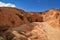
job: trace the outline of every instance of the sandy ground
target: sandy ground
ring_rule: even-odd
[[[58,28],[56,28],[56,29],[51,26],[45,22],[42,24],[46,27],[45,28],[47,34],[48,40],[60,40],[60,29]]]
[[[46,22],[44,22],[40,23],[39,22],[35,23],[36,25],[32,31],[31,32],[32,36],[28,38],[31,38],[31,40],[60,40],[60,29],[58,28],[55,29],[55,28],[51,26]]]

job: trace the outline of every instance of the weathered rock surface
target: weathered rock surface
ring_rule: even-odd
[[[46,11],[45,17],[45,21],[53,27],[55,28],[60,26],[60,21],[59,23],[60,17],[59,18],[60,14],[60,11],[53,9],[49,10],[47,13]]]
[[[6,27],[13,27],[18,26],[22,24],[27,24],[32,22],[36,22],[34,21],[38,22],[43,21],[42,15],[38,13],[33,12],[31,13],[25,12],[25,11],[14,8],[6,7],[0,7],[0,29],[2,29]],[[33,14],[33,15],[32,16],[32,14]]]
[[[15,8],[5,7],[0,7],[0,37],[1,35],[0,39],[3,40],[60,40],[60,10],[53,9],[43,12],[26,12],[20,9],[20,10]]]
[[[7,31],[10,32],[15,35],[15,39],[18,40],[25,40],[26,39],[27,40],[60,40],[60,30],[59,32],[60,28],[56,28],[56,29],[50,25],[46,22],[41,22],[43,23],[38,22],[34,22],[30,24],[33,26],[30,27],[28,28],[28,25],[22,25],[19,27],[15,27]],[[20,39],[23,38],[24,38],[24,39]],[[30,28],[30,31],[29,29]]]

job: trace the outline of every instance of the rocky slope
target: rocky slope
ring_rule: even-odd
[[[29,12],[29,13],[22,10],[16,9],[16,8],[0,7],[0,25],[2,29],[2,26],[7,26],[7,27],[15,27],[15,26],[18,26],[22,24],[27,24],[31,22],[35,22],[35,21],[43,21],[43,19],[41,14],[35,13],[35,12],[32,12],[32,13]],[[38,16],[36,17],[36,16]],[[39,17],[37,18],[37,17]],[[32,15],[33,14],[33,15]]]
[[[60,10],[56,9],[52,9],[47,11],[41,12],[26,12],[20,9],[7,7],[0,7],[0,40],[4,39],[5,40],[60,40]]]

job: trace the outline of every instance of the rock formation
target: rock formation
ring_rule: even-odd
[[[20,9],[7,7],[0,7],[0,40],[60,40],[60,10],[56,9],[52,9],[47,11],[41,12],[26,12]]]

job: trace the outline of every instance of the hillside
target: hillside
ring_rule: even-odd
[[[24,10],[15,8],[7,7],[0,7],[0,40],[4,39],[5,40],[60,40],[60,10],[58,9],[52,9],[47,11],[41,12],[25,12]],[[2,38],[1,39],[1,37],[2,37]]]

